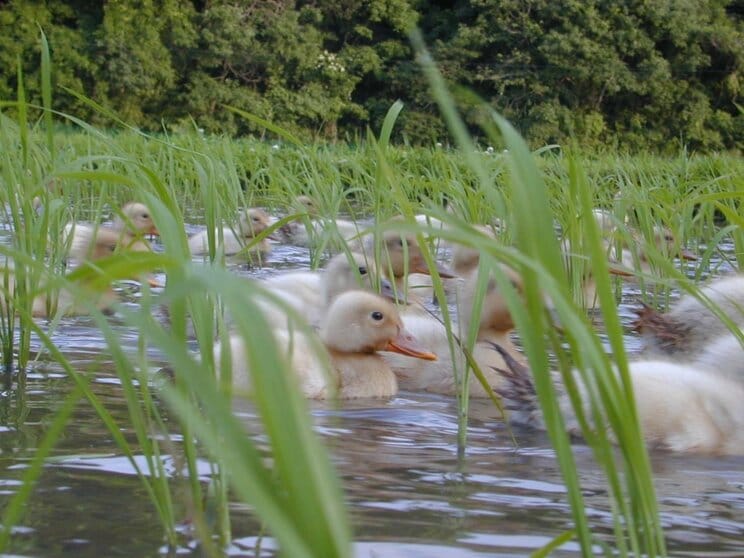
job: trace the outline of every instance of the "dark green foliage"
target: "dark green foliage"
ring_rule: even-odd
[[[355,139],[368,128],[378,129],[390,105],[398,98],[406,104],[398,123],[398,139],[422,144],[447,140],[447,133],[413,55],[407,36],[412,26],[419,26],[446,80],[463,88],[459,103],[474,134],[483,111],[475,109],[478,96],[511,120],[534,145],[573,140],[588,148],[676,151],[682,144],[696,150],[741,149],[744,144],[744,120],[741,79],[744,68],[744,20],[736,0],[671,0],[667,2],[550,0],[465,0],[443,3],[420,0],[239,0],[235,1],[127,0],[106,3],[89,0],[51,0],[45,3],[14,0],[0,4],[0,99],[13,99],[19,59],[26,77],[29,99],[35,102],[40,95],[38,43],[39,27],[48,35],[54,61],[55,108],[100,124],[103,118],[59,86],[79,91],[103,104],[128,123],[147,129],[196,127],[232,134],[265,133],[262,129],[224,108],[229,104],[272,122],[302,138]]]

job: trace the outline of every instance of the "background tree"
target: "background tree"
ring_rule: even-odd
[[[236,134],[265,132],[226,109],[225,105],[237,106],[308,138],[355,140],[368,126],[376,130],[390,105],[398,98],[406,103],[397,130],[407,142],[445,141],[447,132],[412,54],[407,32],[416,24],[422,31],[444,75],[455,91],[464,90],[461,107],[475,134],[481,114],[472,101],[473,94],[507,116],[534,145],[572,140],[591,148],[677,150],[682,144],[697,150],[741,149],[744,144],[741,77],[744,66],[744,9],[734,0],[672,0],[665,2],[578,0],[457,0],[447,3],[416,0],[120,0],[113,2],[86,0],[49,0],[43,4],[12,0],[0,4],[0,98],[14,97],[18,61],[23,66],[29,98],[38,97],[39,28],[44,29],[53,50],[55,83],[91,97],[134,125],[153,130],[196,125],[209,131]],[[97,123],[102,117],[57,86],[54,106]]]

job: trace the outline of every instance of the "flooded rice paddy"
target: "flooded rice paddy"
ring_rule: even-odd
[[[459,558],[527,556],[571,527],[571,515],[558,465],[546,434],[531,430],[505,427],[496,408],[484,401],[472,400],[466,455],[457,456],[457,407],[454,398],[404,391],[391,400],[348,401],[339,405],[311,402],[317,432],[329,448],[343,483],[355,534],[357,557]],[[16,527],[12,553],[17,556],[93,558],[103,556],[200,556],[196,544],[170,550],[164,546],[159,519],[133,468],[91,406],[82,402],[59,440],[31,498],[23,521]],[[655,453],[651,457],[670,556],[729,557],[744,555],[744,458],[711,458]],[[44,432],[75,383],[43,353],[21,385],[0,393],[0,501],[3,505],[20,487],[19,481]],[[53,333],[53,340],[77,369],[90,377],[92,389],[116,420],[126,424],[127,408],[106,344],[91,318],[65,318]],[[612,518],[605,484],[588,448],[576,441],[575,452],[590,518],[598,531],[612,537]],[[238,557],[254,556],[261,527],[246,505],[237,502],[232,505],[233,541],[227,555]],[[307,250],[279,245],[261,270],[235,265],[235,273],[259,277],[309,265]],[[111,321],[123,344],[136,353],[138,334],[112,316]],[[251,433],[259,431],[257,416],[249,403],[239,402],[235,411]],[[629,323],[639,296],[628,285],[620,310],[624,323]],[[579,556],[578,545],[569,542],[551,555]],[[165,456],[169,471],[176,472],[180,466],[172,456]],[[262,540],[262,555],[273,555],[271,541]],[[638,350],[638,341],[628,334],[628,350]],[[175,421],[171,430],[173,444],[180,444]],[[201,474],[205,482],[209,479],[209,465],[204,461]],[[188,531],[188,511],[182,510],[184,531]],[[135,444],[135,433],[126,430],[123,434]],[[150,354],[157,368],[158,353]]]

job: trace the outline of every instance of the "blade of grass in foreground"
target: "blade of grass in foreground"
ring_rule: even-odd
[[[621,555],[627,555],[626,536],[637,555],[640,541],[644,541],[643,551],[652,556],[664,553],[663,540],[654,501],[650,470],[641,435],[633,416],[632,402],[622,390],[596,336],[579,310],[571,303],[557,239],[553,227],[553,215],[548,203],[549,195],[525,142],[507,121],[497,115],[492,115],[509,152],[510,180],[516,245],[526,260],[519,268],[524,284],[524,306],[510,297],[508,302],[530,362],[540,406],[564,476],[578,539],[584,556],[594,555],[592,532],[586,512],[571,447],[553,385],[548,357],[551,347],[544,295],[550,296],[575,350],[583,350],[583,362],[599,374],[598,391],[588,390],[595,425],[600,431],[599,435],[590,431],[583,417],[582,401],[573,393],[571,399],[580,421],[584,426],[587,442],[593,446],[598,463],[607,472],[612,489],[616,546]],[[441,78],[419,35],[414,33],[412,40],[435,96],[461,149],[468,152],[472,146]],[[637,466],[626,461],[627,490],[622,490],[614,460],[614,450],[603,430],[602,407],[608,415],[623,454],[639,457],[641,464]],[[604,312],[615,312],[608,280],[599,289]],[[613,342],[622,355],[622,335],[616,321],[610,320],[610,334],[615,336]],[[599,246],[598,233],[595,226],[594,247]],[[467,160],[478,167],[482,164],[470,156]],[[606,267],[595,272],[607,275]],[[641,494],[645,488],[651,495]]]
[[[306,403],[278,351],[270,329],[263,318],[250,283],[222,269],[187,267],[188,271],[175,280],[178,284],[169,285],[170,297],[183,292],[187,296],[220,295],[234,317],[236,329],[246,340],[254,382],[254,398],[271,445],[273,469],[267,469],[258,450],[233,413],[230,397],[221,387],[204,356],[197,362],[179,339],[165,332],[147,312],[126,312],[125,320],[140,331],[166,354],[179,380],[187,384],[198,401],[177,388],[166,388],[165,398],[213,457],[226,468],[233,488],[241,499],[253,505],[286,555],[301,557],[345,557],[350,555],[350,532],[340,487],[326,454],[313,432]],[[205,417],[198,409],[209,409]]]

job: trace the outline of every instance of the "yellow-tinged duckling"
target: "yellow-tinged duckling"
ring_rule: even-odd
[[[215,230],[214,235],[217,251],[229,256],[239,253],[259,235],[271,225],[271,218],[262,208],[249,208],[240,214],[237,230],[227,227],[221,228],[222,238],[220,243],[220,230]],[[208,231],[204,230],[188,238],[188,246],[193,256],[203,256],[209,253]],[[272,250],[268,238],[264,238],[251,246],[250,252],[266,255]]]
[[[65,227],[63,233],[63,242],[69,246],[68,258],[74,261],[81,262],[89,258],[89,254],[96,249],[97,235],[105,234],[104,244],[111,238],[109,233],[113,232],[119,235],[118,246],[129,251],[152,251],[151,246],[143,239],[144,235],[153,234],[159,234],[148,208],[144,204],[137,202],[129,202],[122,207],[120,214],[116,216],[111,226],[97,226],[80,223],[68,223]]]
[[[279,297],[310,323],[317,323],[337,296],[348,291],[360,289],[374,291],[379,280],[380,294],[386,298],[397,301],[393,287],[387,279],[376,276],[376,270],[373,261],[358,253],[342,253],[331,258],[325,268],[319,271],[305,271],[286,273],[266,279],[262,283],[268,290]],[[273,326],[285,326],[288,317],[274,305],[262,304]]]
[[[686,293],[667,313],[661,313],[646,305],[637,311],[638,317],[634,324],[634,329],[642,334],[645,345],[644,351],[651,355],[664,355],[676,358],[693,359],[713,341],[731,334],[726,324],[697,297]],[[736,274],[717,279],[700,289],[700,294],[716,307],[737,327],[744,328],[744,275]]]
[[[76,289],[61,289],[56,294],[56,306],[52,304],[55,298],[45,293],[40,294],[34,298],[32,305],[32,316],[37,317],[48,317],[60,315],[67,316],[84,315],[89,313],[88,303],[93,302],[98,310],[105,310],[109,308],[119,299],[111,287],[85,289],[86,284],[78,284],[83,291],[79,294]],[[81,265],[103,259],[128,248],[122,246],[122,232],[109,228],[99,228],[90,240],[91,244],[85,254],[81,256]],[[6,287],[4,292],[8,297],[13,295],[15,288],[12,262],[5,262],[5,269],[0,269],[0,279]],[[0,305],[6,305],[6,296],[1,296]]]
[[[733,379],[701,364],[684,364],[658,360],[642,360],[629,362],[629,374],[632,381],[637,410],[644,438],[649,447],[678,452],[718,455],[744,455],[744,382]],[[513,422],[525,422],[544,430],[544,424],[538,407],[530,373],[527,368],[506,356],[509,371],[502,371],[510,387],[500,389],[506,407],[514,412],[510,417]],[[580,435],[580,427],[574,416],[568,395],[562,392],[558,403],[566,419],[567,429],[573,434]],[[577,376],[577,385],[582,385]]]
[[[323,319],[317,335],[326,353],[319,356],[315,345],[305,333],[283,329],[273,330],[278,346],[285,352],[288,366],[294,371],[303,394],[309,398],[324,399],[336,396],[342,399],[395,396],[398,390],[396,377],[377,351],[391,351],[422,359],[432,360],[436,358],[434,354],[418,347],[416,340],[405,330],[394,304],[374,294],[362,291],[350,291],[337,296]],[[246,344],[239,335],[233,334],[229,338],[233,384],[237,391],[251,392],[251,383]],[[220,364],[222,351],[219,342],[215,347],[215,361]],[[328,371],[324,362],[330,362],[332,370]]]
[[[463,350],[456,344],[455,349],[456,364],[453,360],[444,324],[429,316],[403,314],[404,325],[423,345],[430,347],[439,357],[436,362],[423,362],[400,358],[393,354],[384,356],[398,378],[401,389],[416,391],[426,391],[450,395],[454,395],[458,389],[455,373],[455,363],[459,374],[464,373],[466,362]],[[503,381],[501,375],[497,370],[506,366],[502,356],[494,347],[494,343],[498,344],[520,362],[523,358],[509,336],[515,327],[503,294],[494,279],[488,281],[486,292],[480,310],[476,340],[471,354],[493,389],[497,389]],[[478,275],[472,274],[465,283],[461,305],[459,326],[453,326],[454,332],[465,344],[471,323],[478,312],[474,305]],[[518,274],[506,266],[500,267],[518,293],[522,292],[522,281]],[[488,393],[477,379],[471,378],[469,385],[471,397],[488,397]]]

